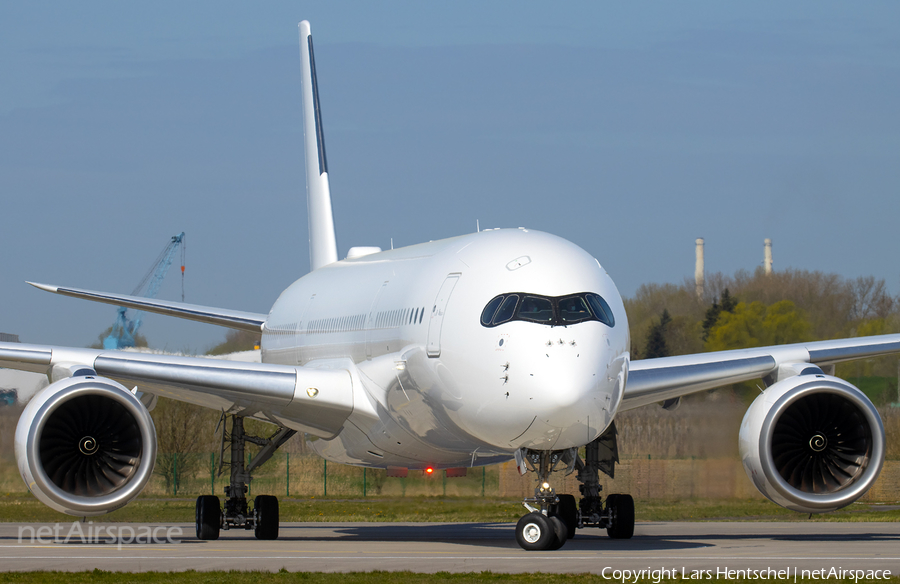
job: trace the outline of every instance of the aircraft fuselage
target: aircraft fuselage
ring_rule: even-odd
[[[262,361],[293,365],[351,368],[365,390],[363,398],[355,397],[354,410],[338,438],[317,441],[314,447],[326,458],[346,463],[413,468],[467,466],[507,459],[519,447],[560,450],[589,443],[609,426],[620,403],[628,366],[630,344],[627,319],[618,290],[596,259],[575,244],[549,234],[523,229],[493,230],[342,260],[303,276],[282,293],[272,309],[262,332]],[[567,299],[568,307],[588,293],[604,298],[613,326],[595,319],[571,323],[550,318],[549,299]],[[489,301],[503,295],[519,300],[518,318],[495,324],[482,322]],[[554,304],[554,315],[563,312],[562,300]]]

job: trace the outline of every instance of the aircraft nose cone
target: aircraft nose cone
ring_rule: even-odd
[[[607,384],[607,366],[609,361],[606,351],[592,351],[590,346],[563,338],[551,344],[545,343],[541,354],[534,356],[523,364],[528,371],[523,388],[529,395],[538,416],[545,419],[549,423],[561,423],[584,416],[586,407],[590,407],[598,400],[606,402],[604,389]],[[605,342],[601,348],[606,349]]]
[[[601,388],[601,377],[605,378],[605,366],[592,363],[587,359],[580,360],[566,359],[554,359],[563,363],[547,363],[548,366],[534,376],[535,387],[533,389],[537,401],[548,416],[577,414],[587,401],[595,399]]]

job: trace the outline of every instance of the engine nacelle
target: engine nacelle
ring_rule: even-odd
[[[849,505],[868,491],[879,475],[883,465],[885,446],[885,436],[882,421],[871,401],[856,387],[838,378],[817,373],[797,375],[774,384],[757,397],[744,416],[740,431],[740,449],[743,465],[748,475],[760,492],[772,501],[791,510],[807,513],[829,512]]]
[[[157,447],[155,427],[148,412],[135,395],[115,381],[94,376],[77,376],[55,382],[34,396],[24,410],[18,423],[15,436],[15,452],[20,473],[32,493],[41,501],[55,510],[75,516],[92,516],[107,513],[126,505],[140,493],[152,475]]]

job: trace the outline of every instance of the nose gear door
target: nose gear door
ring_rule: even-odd
[[[449,298],[460,276],[459,272],[448,275],[441,287],[436,298],[430,315],[427,342],[427,357],[439,357],[441,352],[440,337],[443,318]]]

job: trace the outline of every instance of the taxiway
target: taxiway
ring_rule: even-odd
[[[634,539],[613,541],[597,530],[582,530],[560,550],[553,552],[524,552],[515,542],[513,524],[470,523],[283,523],[278,541],[258,541],[249,531],[226,531],[218,541],[199,541],[193,535],[193,524],[161,525],[133,524],[89,524],[92,530],[104,525],[123,535],[155,527],[159,539],[173,533],[172,542],[140,543],[114,542],[104,535],[101,543],[86,542],[77,533],[64,542],[72,524],[62,524],[59,537],[30,538],[43,524],[0,524],[0,570],[87,570],[96,568],[117,571],[216,570],[221,569],[327,571],[411,570],[417,572],[461,572],[490,570],[497,572],[586,572],[612,574],[612,570],[673,569],[678,571],[740,569],[798,570],[832,568],[900,571],[900,523],[755,523],[719,522],[687,523],[637,523]]]

